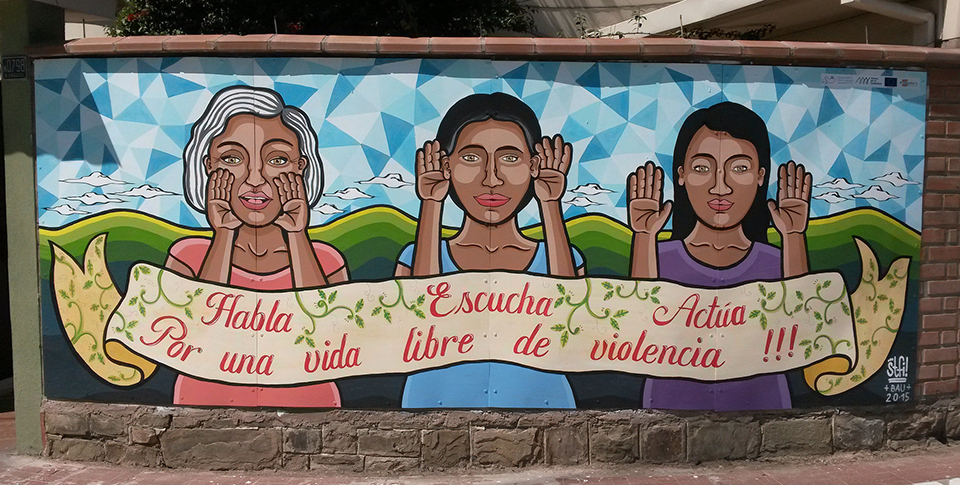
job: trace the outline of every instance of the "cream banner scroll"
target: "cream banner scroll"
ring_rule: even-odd
[[[126,297],[120,298],[103,269],[103,235],[92,241],[82,268],[55,246],[54,280],[61,321],[76,350],[98,375],[117,385],[130,385],[148,377],[157,363],[193,377],[229,383],[283,386],[362,375],[409,372],[467,361],[497,360],[556,372],[609,371],[713,381],[805,368],[809,384],[820,392],[832,394],[853,387],[878,369],[890,348],[902,317],[908,260],[897,260],[884,278],[877,274],[875,256],[864,243],[857,241],[864,261],[864,280],[851,296],[839,273],[821,273],[780,281],[757,282],[724,289],[693,288],[662,281],[638,281],[607,278],[562,279],[511,273],[465,273],[431,278],[349,283],[330,287],[278,292],[258,292],[192,280],[150,264],[136,264],[130,272]]]

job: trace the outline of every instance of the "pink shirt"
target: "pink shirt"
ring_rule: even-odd
[[[340,395],[335,383],[330,382],[294,387],[269,387],[230,385],[196,379],[181,374],[176,381],[174,392],[174,404],[214,406],[249,407],[340,407]],[[289,266],[277,272],[264,274],[251,272],[232,266],[229,285],[248,289],[277,290],[291,289],[293,285]],[[195,275],[199,272],[212,240],[200,237],[188,237],[176,241],[169,250],[169,255],[187,265]],[[313,241],[312,245],[324,275],[331,275],[346,266],[342,256],[333,246]]]

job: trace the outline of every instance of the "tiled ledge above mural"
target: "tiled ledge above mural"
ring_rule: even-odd
[[[574,39],[509,37],[461,38],[429,38],[277,35],[201,35],[79,39],[63,45],[33,48],[35,57],[82,56],[168,55],[205,54],[270,56],[281,55],[459,57],[514,57],[548,59],[584,59],[597,60],[612,59],[705,61],[716,60],[849,66],[855,65],[929,67],[952,67],[960,63],[960,50],[885,45],[775,41],[719,41],[666,38]]]

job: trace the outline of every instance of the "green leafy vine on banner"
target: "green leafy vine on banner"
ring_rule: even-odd
[[[816,331],[819,335],[813,339],[804,339],[797,345],[804,348],[804,358],[809,359],[812,355],[813,350],[818,350],[822,347],[819,342],[823,337],[829,341],[831,351],[835,353],[837,348],[844,343],[852,347],[852,343],[845,339],[834,341],[827,335],[822,333],[825,325],[832,325],[837,320],[830,316],[830,311],[838,302],[843,313],[848,316],[852,315],[850,309],[845,300],[847,296],[846,287],[836,299],[828,299],[824,297],[822,292],[833,284],[831,279],[816,285],[815,295],[806,297],[802,291],[796,290],[794,294],[797,303],[791,306],[787,303],[789,295],[785,280],[778,282],[780,286],[780,291],[769,291],[764,284],[758,283],[758,289],[761,295],[760,301],[760,309],[754,309],[748,314],[749,319],[759,319],[759,323],[762,329],[766,330],[769,323],[768,316],[775,313],[782,313],[789,318],[801,311],[807,314],[812,313],[814,318],[817,322]],[[810,306],[814,301],[824,305],[822,311],[816,310]]]
[[[137,305],[139,313],[145,317],[146,315],[146,306],[155,304],[162,298],[168,304],[173,307],[182,309],[187,318],[193,319],[193,313],[190,306],[194,301],[194,299],[202,294],[203,289],[199,288],[192,292],[188,290],[184,292],[185,303],[179,303],[172,300],[167,294],[163,287],[162,279],[166,271],[163,269],[158,269],[157,280],[157,294],[152,300],[147,298],[147,292],[146,288],[141,289],[139,295],[132,298],[127,302],[129,306]],[[148,275],[153,272],[149,267],[143,266],[138,266],[134,268],[133,275],[135,281],[139,281],[140,275]]]
[[[63,327],[74,330],[69,342],[75,346],[85,336],[93,340],[90,346],[91,354],[87,361],[99,360],[102,364],[104,357],[98,346],[98,337],[84,328],[84,312],[79,302],[75,299],[77,290],[74,282],[71,279],[68,290],[59,290],[59,297],[67,302],[66,308],[76,307],[77,313],[77,321],[67,321],[64,316]],[[103,302],[103,298],[107,291],[113,289],[113,284],[108,277],[109,284],[105,286],[98,282],[103,272],[98,272],[82,286],[82,290],[88,290],[95,286],[101,291],[97,302],[92,304],[89,310],[93,312],[99,311],[99,318],[102,323],[106,317],[104,310],[110,310],[110,305]],[[72,275],[76,276],[76,272],[71,264],[66,261],[65,257],[54,252],[55,261],[71,270]],[[98,255],[102,255],[101,245],[102,241],[98,240],[94,247]],[[91,260],[87,264],[87,273],[93,273],[93,264]]]
[[[879,345],[876,336],[878,332],[884,331],[895,334],[899,330],[890,326],[894,316],[902,313],[903,307],[896,304],[893,299],[877,290],[877,285],[883,282],[888,282],[888,289],[896,288],[909,274],[898,274],[896,269],[888,272],[881,281],[873,281],[878,272],[875,261],[871,259],[869,263],[869,271],[861,275],[861,285],[873,289],[873,294],[866,297],[867,302],[873,302],[872,311],[875,316],[880,310],[881,301],[887,303],[890,314],[885,318],[884,325],[875,329],[870,338],[860,341],[860,346],[864,351],[864,355],[869,359],[873,351],[873,347]],[[853,314],[857,325],[866,325],[868,321],[864,314],[864,307],[858,306]],[[819,392],[825,395],[842,383],[844,376],[840,376],[835,379],[828,380],[829,387]],[[860,373],[849,376],[852,382],[858,382],[866,377],[865,367],[861,366]],[[866,311],[872,309],[868,304]]]
[[[390,310],[402,305],[402,307],[414,313],[417,318],[425,319],[426,315],[420,307],[425,303],[425,294],[419,295],[413,303],[408,303],[404,297],[404,292],[402,284],[400,280],[394,280],[398,288],[398,293],[397,300],[389,304],[385,300],[386,295],[381,295],[378,300],[380,304],[371,311],[371,316],[382,316],[388,323],[392,323],[392,315]]]
[[[592,291],[591,278],[585,278],[586,290],[582,298],[577,303],[570,300],[574,295],[573,291],[568,291],[563,284],[558,283],[557,288],[560,294],[554,303],[554,309],[566,304],[572,307],[564,324],[556,324],[550,329],[560,333],[561,347],[565,347],[571,336],[579,334],[582,329],[579,325],[574,327],[572,323],[574,314],[582,308],[586,310],[590,316],[598,320],[609,320],[610,326],[616,330],[620,329],[618,319],[628,315],[627,309],[621,309],[614,312],[605,307],[601,309],[602,314],[594,311],[590,303],[590,298]],[[637,293],[636,286],[633,292],[625,296],[620,293],[619,287],[616,291],[611,283],[605,281],[600,284],[606,290],[604,301],[610,300],[615,293],[621,298],[628,298]],[[659,287],[655,287],[653,293],[659,292]]]
[[[311,348],[315,348],[315,342],[312,336],[316,331],[316,321],[325,317],[338,310],[346,310],[348,313],[346,317],[347,320],[354,320],[358,327],[363,328],[363,321],[358,313],[364,304],[362,299],[357,301],[353,308],[349,306],[341,305],[334,306],[337,296],[337,290],[332,291],[328,294],[322,289],[317,290],[318,300],[315,306],[320,310],[319,315],[311,312],[301,298],[301,292],[295,292],[296,299],[301,309],[311,320],[311,328],[302,327],[303,333],[297,336],[294,341],[294,346],[303,343]]]
[[[116,312],[116,318],[119,318],[122,324],[120,326],[114,327],[114,331],[117,333],[123,334],[126,339],[132,342],[135,341],[130,330],[136,327],[139,321],[135,320],[128,322],[121,312]],[[121,370],[118,374],[107,376],[107,379],[113,382],[120,382],[132,380],[138,376],[138,372],[134,371],[128,376],[124,376]],[[104,360],[102,355],[90,356],[89,361],[93,361],[95,357],[103,364]]]
[[[874,346],[880,345],[876,337],[877,333],[883,331],[896,334],[898,329],[891,327],[891,322],[894,317],[902,312],[903,307],[896,304],[893,298],[888,297],[886,294],[878,294],[875,283],[867,280],[868,275],[863,275],[861,279],[862,284],[866,284],[875,290],[873,294],[866,299],[873,302],[873,313],[876,314],[879,310],[881,302],[885,302],[890,313],[885,319],[884,325],[876,328],[869,338],[861,341],[860,345],[864,350],[866,358],[870,358]],[[900,275],[893,271],[889,271],[882,281],[889,281],[889,288],[895,288],[901,281],[907,277],[907,274]],[[861,308],[856,308],[856,320],[858,324],[864,324],[868,321],[861,316]],[[872,280],[873,275],[872,273],[868,276]],[[871,269],[873,269],[872,260],[871,262]]]
[[[123,334],[129,342],[134,342],[133,334],[129,331],[138,325],[138,320],[133,320],[127,323],[126,319],[121,312],[117,312],[116,316],[121,320],[121,325],[113,328],[116,333]]]
[[[653,304],[660,304],[660,300],[656,296],[662,288],[659,286],[655,286],[648,291],[645,290],[641,296],[639,290],[639,282],[634,282],[634,287],[632,291],[625,295],[622,293],[623,289],[623,285],[617,285],[615,291],[617,296],[624,299],[634,296],[641,301],[645,301],[649,299]],[[604,296],[604,300],[610,299],[613,295],[613,291],[608,291]],[[610,290],[612,287],[611,283],[605,282],[601,285],[606,289]]]

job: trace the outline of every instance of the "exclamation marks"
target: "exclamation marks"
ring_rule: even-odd
[[[768,362],[772,343],[776,332],[778,334],[775,359],[780,362],[781,358],[781,353],[784,349],[783,348],[784,341],[786,337],[786,328],[780,328],[778,333],[775,329],[770,329],[767,336],[763,361]],[[795,347],[799,325],[794,325],[791,330],[788,351],[788,357],[793,357],[794,355],[793,351]]]

